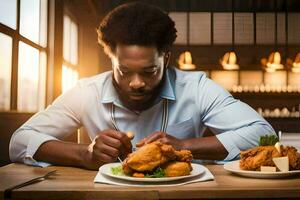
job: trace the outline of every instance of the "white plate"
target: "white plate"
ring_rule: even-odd
[[[300,170],[294,170],[286,172],[267,172],[255,171],[241,170],[239,166],[239,160],[234,161],[230,162],[224,164],[224,169],[233,173],[243,176],[255,178],[281,178],[290,176],[298,174],[300,174]]]
[[[178,180],[188,178],[194,177],[199,175],[205,172],[205,168],[201,165],[192,163],[193,170],[192,170],[190,175],[184,176],[171,177],[155,178],[139,178],[123,175],[116,175],[112,174],[111,168],[114,167],[120,166],[122,164],[118,163],[111,163],[103,165],[99,168],[99,172],[103,174],[104,175],[115,178],[129,181],[146,182],[162,182]]]

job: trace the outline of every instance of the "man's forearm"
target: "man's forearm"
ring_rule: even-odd
[[[88,145],[83,144],[79,144],[67,142],[52,140],[51,140],[42,144],[34,155],[34,159],[38,161],[48,162],[49,163],[53,164],[69,166],[84,167],[84,155]]]
[[[221,143],[217,138],[216,136],[211,136],[209,137],[195,138],[187,140],[186,140],[185,144],[185,148],[191,150],[192,153],[195,159],[214,160],[221,160],[225,159],[228,153],[224,146]]]

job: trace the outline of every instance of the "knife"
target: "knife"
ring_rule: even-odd
[[[4,200],[10,200],[11,198],[11,194],[13,190],[21,188],[38,182],[42,181],[46,179],[51,175],[57,172],[57,170],[54,170],[49,172],[44,175],[34,178],[28,181],[23,182],[17,185],[13,186],[9,188],[4,191]]]

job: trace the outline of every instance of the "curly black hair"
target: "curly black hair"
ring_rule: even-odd
[[[132,3],[128,3],[117,7],[107,14],[101,22],[98,31],[98,42],[103,46],[105,51],[107,54],[114,53],[117,44],[133,45],[152,46],[156,46],[159,53],[165,52],[169,51],[171,47],[177,36],[176,34],[177,30],[176,30],[174,21],[163,11],[159,8],[148,4],[137,2]]]

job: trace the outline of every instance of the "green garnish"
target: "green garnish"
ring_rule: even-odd
[[[259,146],[270,146],[275,145],[278,141],[279,143],[279,140],[277,136],[275,135],[264,135],[266,136],[262,136],[260,137]]]
[[[145,176],[147,178],[160,178],[165,177],[165,173],[163,169],[159,167],[152,173],[150,174],[147,173]]]
[[[112,174],[115,175],[125,175],[123,171],[122,166],[118,166],[116,167],[111,167]]]
[[[159,167],[157,168],[156,169],[156,170],[151,173],[149,173],[145,174],[145,178],[160,178],[165,177],[165,174],[163,169]],[[122,166],[118,166],[116,167],[111,167],[111,171],[113,175],[118,175],[125,176]]]

